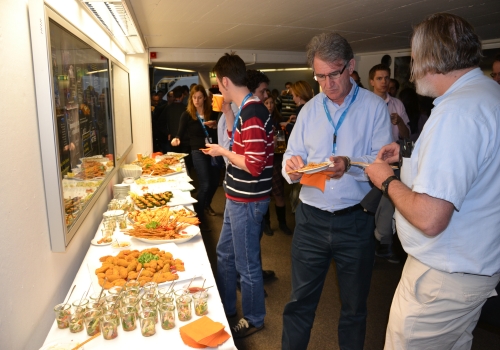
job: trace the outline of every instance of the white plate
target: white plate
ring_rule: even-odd
[[[185,232],[185,236],[175,239],[162,239],[164,240],[154,239],[140,238],[131,236],[131,238],[147,243],[153,244],[174,243],[178,244],[186,242],[190,240],[200,234],[200,230],[198,226],[192,225],[191,225],[180,231],[182,232],[180,233]]]
[[[102,243],[100,244],[96,242],[100,239],[95,238],[91,240],[91,244],[95,246],[106,246],[111,244],[111,242],[107,243]]]
[[[166,155],[178,157],[180,159],[181,159],[188,156],[190,154],[181,153],[169,152],[168,151]]]
[[[163,244],[147,247],[136,247],[133,249],[141,250],[153,248],[157,248],[166,252],[170,252],[175,259],[181,259],[184,263],[185,271],[178,271],[177,273],[179,277],[175,282],[185,281],[193,279],[193,278],[202,276],[203,267],[201,263],[198,263],[196,257],[193,257],[188,254],[184,255],[180,253],[180,249],[174,244],[166,242]],[[101,290],[95,270],[101,267],[103,265],[99,260],[100,257],[94,257],[87,265],[91,279],[93,288],[95,292],[100,292]],[[166,281],[168,282],[159,283],[158,286],[165,286],[170,285],[173,281]],[[110,255],[117,256],[119,252],[114,252]],[[106,253],[101,256],[107,255]]]
[[[332,165],[332,163],[330,162],[326,163],[325,161],[326,164],[325,164],[317,166],[318,167],[311,168],[304,170],[299,169],[297,172],[302,173],[311,174],[319,172],[326,169]],[[322,164],[321,162],[320,164]]]

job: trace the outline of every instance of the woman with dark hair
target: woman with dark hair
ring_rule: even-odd
[[[282,174],[281,174],[283,157],[283,153],[276,153],[276,146],[275,148],[272,181],[272,194],[275,200],[275,208],[280,230],[287,235],[291,235],[292,231],[288,227],[286,223],[286,211],[284,193],[284,179]],[[275,136],[278,130],[281,130],[281,122],[284,121],[276,106],[273,96],[269,96],[263,102],[269,111],[275,132]]]
[[[189,138],[192,158],[195,170],[198,176],[199,187],[197,197],[198,202],[195,206],[201,223],[200,228],[205,231],[209,231],[205,219],[205,211],[211,215],[210,204],[219,182],[220,171],[218,167],[212,166],[211,161],[212,157],[203,153],[200,149],[206,147],[206,143],[217,143],[216,121],[217,117],[217,112],[213,112],[211,106],[211,100],[209,100],[205,89],[202,85],[196,85],[191,89],[188,101],[187,111],[182,114],[177,135],[171,142],[172,146],[179,146],[181,137],[187,135]]]

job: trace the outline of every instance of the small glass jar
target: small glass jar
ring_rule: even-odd
[[[133,306],[125,306],[121,308],[120,309],[120,316],[123,330],[128,332],[136,329],[137,311]]]
[[[193,294],[193,301],[195,313],[198,316],[202,316],[208,314],[208,293],[205,291],[200,291]]]
[[[71,316],[71,304],[67,303],[63,304],[59,304],[54,307],[55,316],[57,324],[59,329],[64,329],[69,327]]]
[[[156,328],[155,315],[148,310],[147,309],[140,312],[139,313],[139,317],[141,330],[141,334],[145,337],[153,336],[156,332]]]
[[[100,332],[100,321],[99,319],[101,315],[101,311],[96,309],[92,309],[84,313],[84,323],[87,333],[88,336],[93,336],[98,333]]]
[[[176,302],[178,317],[179,321],[187,321],[191,320],[192,316],[192,309],[191,305],[192,303],[192,299],[190,295],[189,294],[185,294],[177,298]]]
[[[71,316],[69,325],[69,329],[71,333],[77,333],[83,331],[84,327],[84,312],[80,312],[76,313],[73,313]]]
[[[117,314],[113,312],[108,312],[103,314],[100,318],[100,325],[102,334],[104,339],[107,340],[115,339],[118,335],[119,318]]]
[[[169,330],[175,327],[175,308],[174,304],[170,303],[171,304],[165,303],[159,305],[159,309],[161,324],[162,329],[167,330]]]
[[[88,309],[89,301],[86,299],[80,299],[73,301],[72,305],[73,309],[73,313],[81,313],[83,314]]]

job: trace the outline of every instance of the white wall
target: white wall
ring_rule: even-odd
[[[0,14],[0,80],[0,105],[2,109],[0,119],[0,148],[2,152],[2,169],[0,173],[0,213],[1,217],[0,274],[0,349],[40,349],[54,320],[53,307],[63,301],[81,264],[112,194],[112,186],[118,175],[113,179],[96,203],[64,253],[53,253],[50,249],[39,142],[28,16],[27,0],[2,0],[2,10]],[[149,120],[149,109],[147,59],[133,60],[134,72],[131,76],[132,90],[132,111],[134,128],[138,127],[138,120]],[[134,133],[134,141],[144,149],[151,143],[150,136]],[[78,12],[75,20],[80,24],[88,22],[87,13]],[[65,0],[63,5],[71,7],[77,0]],[[61,13],[66,7],[55,8]],[[106,44],[105,38],[101,41]]]

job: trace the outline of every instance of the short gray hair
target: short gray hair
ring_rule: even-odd
[[[312,38],[307,46],[307,60],[310,67],[313,68],[314,58],[316,57],[326,62],[333,62],[340,59],[347,62],[354,58],[352,49],[346,39],[337,33],[322,33]]]

